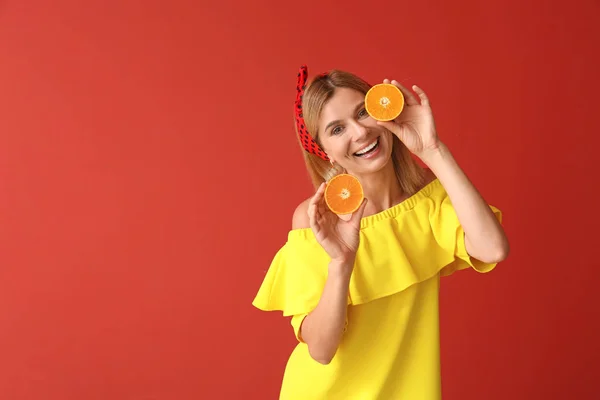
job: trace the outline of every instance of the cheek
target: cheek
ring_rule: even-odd
[[[339,151],[341,143],[342,142],[338,139],[340,138],[333,137],[329,136],[331,137],[324,138],[320,141],[324,147],[330,151]]]
[[[350,143],[347,141],[339,140],[333,143],[332,144],[332,151],[340,156],[342,156],[348,153],[350,146],[349,148]]]

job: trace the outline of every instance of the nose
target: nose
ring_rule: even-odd
[[[352,124],[353,140],[355,141],[359,141],[363,139],[368,135],[368,131],[367,127],[363,125],[359,122],[357,121],[353,121]]]

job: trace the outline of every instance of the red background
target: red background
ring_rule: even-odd
[[[292,106],[297,68],[307,62],[312,73],[338,67],[360,74],[373,83],[388,78],[423,86],[432,101],[439,133],[486,199],[503,210],[512,248],[510,258],[489,275],[461,272],[444,279],[441,308],[443,388],[445,399],[586,399],[599,392],[598,296],[598,217],[599,79],[597,1],[560,2],[511,0],[444,2],[234,2],[226,0],[201,4],[192,0],[154,1],[0,1],[0,399],[276,399],[285,362],[295,342],[288,322],[280,314],[259,312],[250,305],[274,253],[285,240],[295,205],[313,193],[292,130]]]

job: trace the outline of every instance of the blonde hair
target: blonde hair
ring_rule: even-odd
[[[322,148],[318,135],[318,123],[322,109],[332,96],[337,88],[347,88],[356,90],[364,94],[370,89],[371,85],[359,77],[349,72],[338,70],[332,70],[326,75],[316,77],[307,87],[303,96],[302,112],[307,131]],[[409,196],[415,193],[421,188],[424,181],[424,171],[414,158],[406,146],[393,134],[392,158],[395,174],[402,191]],[[298,143],[302,151],[306,167],[314,187],[317,189],[322,182],[327,181],[337,174],[344,172],[339,166],[333,166],[327,161],[304,150],[296,128]]]

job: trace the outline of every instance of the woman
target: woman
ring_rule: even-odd
[[[406,106],[396,121],[378,122],[365,112],[364,99],[370,85],[353,74],[335,70],[315,78],[304,93],[307,71],[304,65],[299,72],[296,105],[296,125],[306,164],[317,192],[295,209],[287,242],[277,253],[253,303],[264,311],[279,310],[289,317],[298,343],[290,357],[284,375],[280,399],[422,399],[433,400],[441,398],[438,305],[440,277],[468,267],[487,273],[508,256],[509,244],[501,225],[501,211],[486,203],[458,165],[447,147],[438,137],[428,98],[421,88],[413,86],[415,94],[392,80],[405,96]],[[353,174],[362,184],[366,200],[350,218],[338,217],[328,210],[323,198],[326,180],[341,172]],[[422,168],[411,156],[416,155],[428,168]]]

